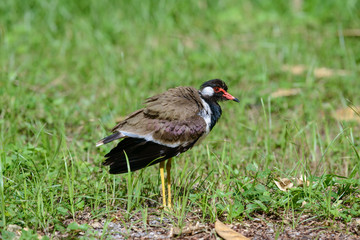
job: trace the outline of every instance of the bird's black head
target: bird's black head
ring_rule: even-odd
[[[233,100],[234,101],[239,102],[239,100],[228,93],[227,90],[228,88],[224,81],[223,81],[219,79],[214,79],[206,82],[202,84],[199,91],[201,95],[204,99],[206,99],[214,101]]]

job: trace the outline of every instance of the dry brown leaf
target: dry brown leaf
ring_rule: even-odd
[[[342,108],[338,109],[332,114],[333,118],[339,121],[355,121],[360,122],[360,116],[358,115],[360,112],[360,106],[353,106],[351,109],[350,107]]]
[[[319,68],[314,69],[314,76],[318,78],[320,78],[331,77],[335,75],[340,76],[344,76],[348,75],[348,72],[345,70],[339,70],[331,69],[323,67]]]
[[[295,178],[296,181],[298,186],[305,186],[303,185],[309,186],[310,184],[310,183],[307,179],[305,175],[301,175],[299,178]]]
[[[285,97],[289,96],[293,96],[298,94],[302,91],[300,90],[302,89],[296,88],[292,89],[279,89],[276,91],[270,94],[270,97],[273,98]]]
[[[298,178],[289,178],[291,179],[285,178],[280,178],[278,181],[274,180],[274,182],[281,191],[287,191],[287,190],[295,187],[294,182],[298,185],[296,186],[303,186],[306,184],[307,187],[308,185],[309,187],[310,183],[307,179],[305,175],[303,175]]]
[[[318,67],[320,68],[316,68],[313,70],[315,78],[323,78],[335,76],[344,76],[349,75],[349,72],[345,70],[339,69],[332,69],[324,67]],[[283,65],[282,68],[283,71],[286,71],[291,73],[294,75],[300,75],[304,73],[307,69],[307,67],[303,65]]]
[[[96,221],[97,222],[94,222],[90,225],[95,229],[101,229],[103,226],[100,222]]]
[[[355,223],[358,225],[360,225],[360,218],[356,218],[358,219],[355,219]]]
[[[360,29],[345,29],[344,31],[343,29],[342,35],[346,37],[360,37]]]
[[[16,236],[21,236],[21,233],[22,227],[14,224],[9,224],[7,227],[7,231],[15,233]]]
[[[295,75],[300,75],[305,72],[306,68],[304,65],[283,65],[282,68],[283,71],[287,71]]]
[[[224,239],[227,240],[250,240],[250,238],[248,238],[237,232],[228,227],[220,221],[218,219],[215,224],[215,229],[218,235]]]
[[[294,185],[292,181],[290,179],[286,178],[283,178],[279,179],[279,181],[274,180],[274,181],[278,188],[282,191],[287,191],[289,189],[294,187]]]

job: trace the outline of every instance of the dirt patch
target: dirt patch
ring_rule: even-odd
[[[205,223],[201,222],[198,215],[193,212],[188,214],[184,220],[182,225],[178,223],[178,219],[166,213],[162,214],[162,209],[148,209],[146,218],[139,212],[126,219],[125,211],[121,210],[111,216],[105,216],[101,219],[93,219],[89,211],[78,212],[75,217],[77,224],[86,224],[90,226],[91,230],[91,236],[98,238],[106,236],[106,239],[171,239],[175,238],[180,239],[215,239],[219,236],[216,235],[214,223]],[[297,216],[287,219],[282,219],[274,215],[258,215],[253,218],[227,224],[230,228],[253,240],[276,239],[338,239],[351,240],[360,239],[360,223],[359,219],[353,221],[349,223],[345,223],[335,220],[331,221],[325,220],[308,215]],[[55,238],[61,238],[73,236],[74,233],[56,233]],[[80,232],[75,233],[79,236],[89,235],[89,232]],[[75,220],[68,219],[64,221],[64,225],[68,225]],[[226,225],[226,219],[221,219]]]

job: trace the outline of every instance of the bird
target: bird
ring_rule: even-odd
[[[240,102],[239,100],[227,92],[228,88],[224,81],[217,79],[213,79],[203,83],[199,90],[193,87],[186,87],[182,86],[170,89],[162,93],[146,99],[143,107],[127,116],[112,129],[112,134],[102,139],[96,143],[97,147],[111,142],[118,139],[123,139],[112,150],[105,155],[105,160],[102,164],[110,167],[109,174],[120,174],[135,171],[155,164],[160,163],[160,171],[162,190],[162,197],[163,207],[172,208],[171,195],[171,170],[172,158],[190,149],[201,142],[209,133],[218,121],[222,113],[219,102],[229,100]],[[164,169],[166,160],[168,160],[166,166],[167,173],[168,201],[166,205]]]

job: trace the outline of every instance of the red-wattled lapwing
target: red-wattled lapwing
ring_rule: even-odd
[[[116,125],[112,130],[113,134],[99,141],[95,146],[100,146],[118,139],[124,139],[118,145],[105,155],[106,159],[102,165],[110,165],[110,174],[118,174],[128,172],[127,157],[128,159],[130,170],[135,171],[160,162],[160,169],[162,188],[163,204],[166,208],[164,169],[165,160],[169,159],[166,166],[167,171],[168,191],[168,207],[171,208],[171,185],[170,180],[171,158],[180,154],[188,150],[201,141],[212,129],[220,117],[222,112],[219,101],[227,100],[240,101],[228,93],[226,84],[221,79],[215,79],[206,82],[201,85],[200,90],[190,87],[179,87],[171,89],[161,94],[148,98],[145,103],[145,107],[132,113]]]

